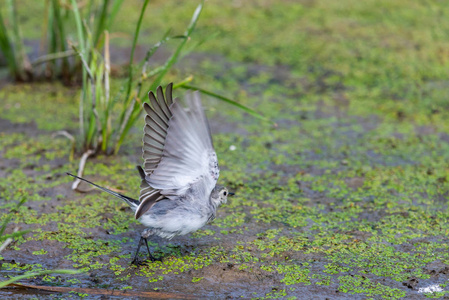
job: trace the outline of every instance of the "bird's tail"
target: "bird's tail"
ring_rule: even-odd
[[[139,205],[140,202],[137,200],[126,196],[116,192],[110,190],[100,186],[85,179],[74,175],[70,173],[67,173],[67,175],[69,175],[73,177],[86,182],[100,189],[101,190],[106,192],[125,201],[131,208],[135,210]]]

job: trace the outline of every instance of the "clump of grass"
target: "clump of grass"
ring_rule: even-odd
[[[110,93],[110,72],[109,39],[108,30],[101,35],[96,34],[87,26],[83,26],[83,20],[75,5],[75,0],[72,0],[77,28],[79,44],[71,46],[81,59],[83,68],[83,78],[79,112],[80,130],[78,146],[84,153],[81,159],[80,166],[78,173],[80,177],[85,161],[89,156],[99,152],[107,154],[117,154],[126,136],[141,114],[143,101],[149,90],[154,90],[159,86],[170,69],[180,58],[187,43],[191,40],[191,36],[194,31],[203,7],[203,3],[199,4],[193,14],[190,22],[182,35],[171,35],[170,30],[165,33],[159,41],[147,51],[144,59],[137,64],[133,63],[135,50],[144,14],[149,2],[144,0],[136,26],[130,56],[128,70],[128,78],[118,94],[111,98]],[[180,41],[172,54],[162,65],[149,70],[149,62],[154,53],[165,43],[172,40]],[[256,112],[232,100],[205,90],[188,85],[194,76],[190,76],[173,87],[178,88],[195,89],[220,100],[225,101],[249,113],[262,119],[267,120]],[[99,44],[105,45],[102,53],[92,45]],[[117,118],[113,117],[115,111],[118,111]],[[77,184],[73,184],[75,189]]]
[[[81,159],[79,175],[81,175],[86,159],[96,153],[117,154],[129,131],[141,115],[143,102],[149,90],[155,90],[163,81],[166,75],[175,63],[193,48],[186,49],[202,12],[204,1],[197,6],[183,34],[173,35],[169,29],[155,45],[148,49],[144,59],[138,63],[134,64],[134,55],[141,27],[149,0],[143,1],[133,38],[128,68],[128,79],[116,95],[111,96],[110,78],[111,68],[109,45],[109,29],[124,0],[103,0],[98,6],[94,0],[79,3],[75,0],[66,1],[50,0],[45,1],[45,15],[43,25],[43,36],[41,45],[48,53],[29,63],[24,51],[18,23],[14,0],[8,0],[8,7],[11,12],[8,28],[0,14],[0,24],[2,31],[0,35],[0,47],[7,57],[11,73],[20,81],[31,80],[39,70],[48,78],[55,79],[60,78],[66,83],[70,83],[78,76],[82,84],[79,109],[79,134],[76,142],[79,152],[84,153]],[[194,89],[235,106],[260,119],[268,120],[253,110],[225,97],[206,90],[189,85],[194,76],[189,76],[175,85],[174,88]],[[170,41],[179,41],[170,57],[163,64],[150,69],[149,61],[161,46]],[[76,38],[70,42],[67,38],[71,34],[70,29],[76,31]],[[63,133],[73,139],[69,134]],[[44,65],[43,71],[40,65]]]
[[[178,59],[179,55],[195,26],[202,8],[202,4],[199,5],[185,34],[181,36],[170,37],[168,31],[159,42],[148,50],[143,61],[136,65],[133,64],[135,50],[144,14],[149,1],[145,0],[143,4],[134,35],[130,58],[128,73],[128,79],[120,91],[113,99],[110,95],[110,71],[109,38],[108,30],[103,32],[102,39],[95,40],[99,35],[94,35],[88,26],[83,26],[83,21],[78,10],[73,10],[77,26],[78,44],[73,44],[72,47],[82,61],[83,71],[82,91],[80,102],[80,127],[79,146],[85,152],[90,150],[94,152],[100,151],[107,154],[117,153],[126,135],[139,116],[142,110],[142,99],[149,89],[153,89],[158,86],[167,72]],[[161,66],[148,71],[149,60],[158,48],[163,44],[171,39],[181,39],[180,43],[171,57]],[[119,99],[123,99],[117,122],[112,123],[113,110]],[[103,54],[92,46],[96,43],[102,43],[104,47]],[[147,84],[151,85],[146,90],[142,87]],[[140,74],[134,71],[140,69]],[[76,1],[72,0],[73,6]]]
[[[7,0],[5,7],[8,12],[9,28],[6,21],[0,12],[0,49],[5,57],[11,74],[19,81],[29,81],[32,77],[32,72],[30,63],[25,51],[20,29],[17,18],[17,9],[13,0]]]
[[[40,46],[40,51],[41,56],[31,62],[26,54],[21,32],[16,7],[16,2],[12,0],[7,0],[5,6],[9,16],[4,19],[0,11],[0,49],[6,59],[9,71],[16,81],[29,81],[43,77],[49,79],[62,79],[63,83],[70,84],[77,79],[81,71],[80,60],[76,58],[76,53],[68,44],[68,38],[71,34],[72,22],[71,11],[79,11],[81,7],[86,21],[86,25],[93,29],[92,34],[92,47],[98,49],[102,48],[101,38],[105,30],[108,30],[120,8],[124,0],[103,0],[98,6],[94,0],[82,3],[70,2],[54,0],[46,0],[42,20],[42,36]]]

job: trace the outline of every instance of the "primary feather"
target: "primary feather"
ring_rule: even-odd
[[[149,96],[151,106],[145,102],[144,107],[147,114],[145,118],[143,155],[144,167],[142,174],[141,190],[139,199],[140,204],[136,211],[136,218],[141,218],[145,215],[145,219],[152,220],[146,222],[142,219],[140,220],[150,227],[158,226],[154,220],[155,216],[160,216],[158,207],[174,205],[173,203],[161,204],[152,209],[159,201],[175,201],[177,206],[197,205],[196,210],[206,207],[210,201],[210,195],[217,181],[219,174],[218,162],[213,146],[209,126],[201,104],[198,92],[187,95],[186,100],[187,107],[185,109],[178,98],[172,100],[172,83],[167,88],[164,98],[161,86],[157,90],[156,95],[150,91]],[[163,210],[172,214],[173,209],[168,210],[164,207]]]

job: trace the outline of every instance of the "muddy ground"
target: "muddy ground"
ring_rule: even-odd
[[[76,110],[64,113],[72,117],[63,124],[55,122],[53,130],[42,130],[50,124],[44,113],[19,109],[28,102],[23,96],[33,89],[35,100],[39,105],[39,94],[54,105],[76,97],[76,88],[67,89],[49,84],[6,86],[2,93],[3,103],[0,162],[2,211],[6,212],[22,197],[29,198],[8,228],[8,233],[16,227],[34,230],[12,244],[2,254],[2,278],[34,270],[67,268],[85,270],[84,274],[44,276],[24,281],[36,285],[167,292],[206,298],[285,298],[289,297],[323,299],[356,298],[421,298],[423,288],[439,284],[442,290],[448,277],[447,226],[447,162],[449,146],[447,136],[434,126],[410,126],[398,116],[389,119],[374,115],[352,116],[347,113],[350,103],[340,104],[344,93],[334,86],[326,85],[326,72],[314,82],[298,80],[296,90],[320,89],[331,90],[336,96],[328,101],[304,102],[271,96],[254,103],[267,112],[273,107],[272,118],[278,125],[265,124],[212,99],[205,101],[222,170],[220,180],[237,194],[219,211],[217,220],[196,233],[168,241],[156,237],[150,242],[154,253],[162,262],[149,262],[141,266],[130,265],[142,228],[133,218],[131,210],[119,200],[83,185],[84,193],[73,192],[66,171],[76,172],[78,160],[69,160],[70,141],[52,137],[57,128],[75,132],[70,123],[76,121]],[[139,178],[134,166],[141,161],[140,126],[135,127],[119,157],[98,156],[88,160],[85,176],[90,180],[137,197]],[[0,292],[4,298],[84,297],[83,293],[51,294],[26,290],[7,289]],[[245,66],[250,77],[274,72],[271,67]],[[14,113],[26,116],[23,122],[14,122]],[[281,80],[287,81],[292,78],[277,70]],[[243,91],[249,91],[251,87],[242,86]],[[194,56],[190,61],[202,62]],[[88,298],[103,298],[99,294]],[[277,82],[271,89],[277,90]]]
[[[1,220],[23,197],[27,201],[14,216],[6,232],[11,232],[16,228],[33,230],[8,246],[0,255],[0,280],[32,271],[61,268],[83,270],[82,274],[38,276],[21,282],[35,285],[140,292],[177,293],[169,297],[284,299],[415,299],[448,297],[449,261],[449,121],[449,69],[447,57],[448,8],[439,3],[397,1],[391,2],[318,1],[236,2],[224,6],[211,1],[203,17],[204,27],[199,27],[199,34],[209,33],[208,28],[219,28],[220,35],[183,59],[166,78],[166,84],[195,73],[195,84],[231,98],[257,110],[274,123],[264,122],[215,99],[203,97],[221,169],[219,182],[237,194],[218,210],[217,220],[195,233],[170,240],[151,239],[151,248],[161,261],[136,266],[130,265],[143,226],[133,219],[132,211],[119,200],[83,185],[83,193],[73,192],[67,172],[76,172],[80,156],[70,157],[71,141],[53,135],[62,129],[77,135],[79,87],[65,87],[58,83],[15,84],[3,81],[0,93],[0,201]],[[134,166],[141,163],[142,118],[131,131],[118,156],[99,155],[88,160],[85,171],[85,178],[137,198],[140,180]],[[10,288],[0,290],[1,299],[111,298],[77,291],[72,293],[51,293]],[[172,4],[168,10],[158,4],[156,12],[164,15],[147,34],[183,15],[184,5]],[[123,58],[122,48],[114,57]],[[122,79],[116,77],[114,84],[121,84]],[[184,91],[175,90],[181,98]]]

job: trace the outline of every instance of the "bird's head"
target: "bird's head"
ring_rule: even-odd
[[[212,189],[211,195],[210,197],[213,203],[217,205],[217,206],[222,204],[227,203],[227,197],[230,196],[234,195],[234,193],[230,193],[226,187],[218,185],[217,184],[213,190]]]

